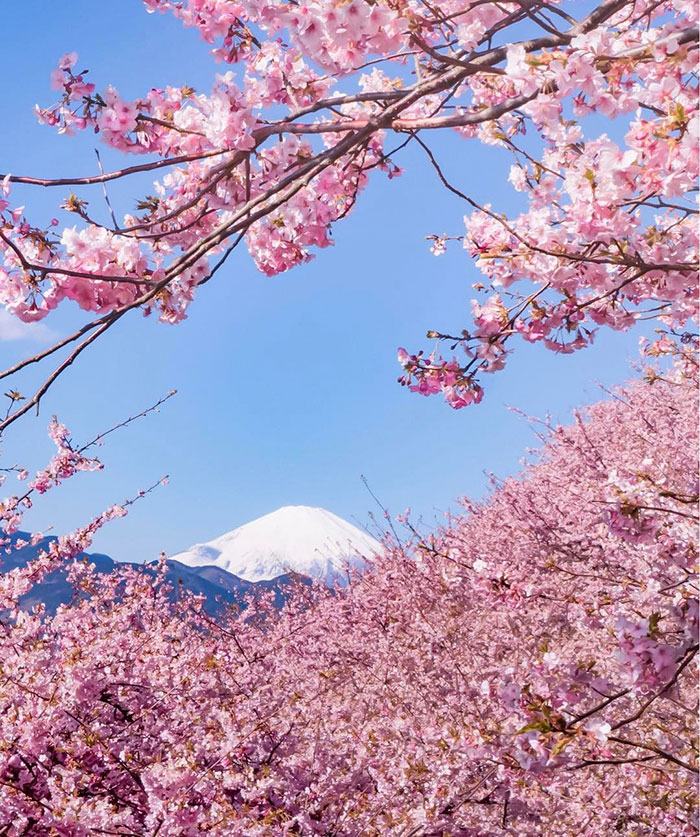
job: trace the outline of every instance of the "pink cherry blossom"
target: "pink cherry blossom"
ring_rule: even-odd
[[[127,510],[116,505],[69,536],[59,538],[24,568],[4,574],[0,586],[5,611],[0,726],[0,823],[9,834],[102,832],[196,834],[432,834],[563,835],[637,833],[641,823],[651,833],[687,837],[695,827],[697,753],[693,746],[698,643],[697,554],[697,403],[695,381],[638,381],[588,409],[569,427],[544,425],[542,450],[521,475],[499,483],[488,497],[447,518],[441,530],[422,533],[403,514],[406,542],[387,534],[384,554],[341,590],[299,587],[279,613],[266,594],[213,620],[203,609],[202,597],[168,589],[163,560],[139,572],[130,566],[104,576],[77,558],[100,526]],[[16,601],[58,565],[66,567],[77,597],[51,616],[41,604],[30,611],[18,609]],[[609,524],[616,491],[633,495],[655,524],[655,537],[637,541]],[[58,444],[69,443],[66,428],[54,421],[51,431]]]
[[[474,303],[474,322],[454,337],[434,332],[458,354],[414,370],[411,386],[423,394],[441,392],[455,408],[480,401],[483,375],[502,369],[520,337],[566,355],[591,345],[596,327],[626,330],[651,317],[681,333],[696,312],[697,236],[692,198],[698,175],[698,112],[696,82],[697,9],[682,0],[662,3],[602,0],[587,9],[569,3],[547,9],[445,0],[436,3],[355,1],[337,4],[310,0],[291,5],[280,0],[144,0],[149,12],[170,13],[200,32],[225,70],[214,75],[210,91],[181,87],[148,88],[137,98],[124,99],[115,85],[88,82],[75,53],[64,54],[50,79],[60,99],[36,111],[40,121],[64,134],[94,130],[105,143],[142,161],[105,177],[122,180],[145,170],[157,177],[151,193],[136,201],[139,210],[116,221],[116,231],[95,221],[88,201],[70,194],[60,206],[74,216],[68,222],[39,229],[21,207],[7,201],[10,183],[65,183],[10,174],[3,178],[0,302],[24,321],[35,322],[70,301],[99,316],[114,314],[109,329],[127,312],[139,308],[170,324],[183,320],[200,284],[243,242],[262,273],[272,276],[302,264],[333,242],[332,228],[352,211],[376,169],[393,179],[401,170],[392,151],[395,134],[420,148],[440,181],[470,203],[464,232],[428,234],[435,255],[459,238],[482,275],[488,298]],[[477,204],[462,183],[451,183],[431,147],[435,130],[456,131],[465,140],[498,146],[513,157],[503,173],[523,198],[522,211],[508,218],[497,205]],[[69,182],[100,187],[99,178],[77,177]]]

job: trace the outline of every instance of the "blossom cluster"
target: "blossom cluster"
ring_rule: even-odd
[[[399,173],[392,137],[421,146],[443,183],[472,206],[462,236],[430,236],[436,255],[458,237],[485,279],[475,286],[491,295],[474,306],[474,328],[452,340],[465,354],[444,362],[435,351],[429,364],[419,362],[404,381],[423,393],[444,392],[454,408],[477,402],[478,375],[502,370],[515,337],[567,354],[590,345],[597,328],[629,329],[643,317],[679,329],[695,314],[698,240],[692,198],[698,176],[697,9],[689,0],[601,0],[589,9],[574,3],[488,3],[445,0],[429,4],[412,0],[289,3],[279,0],[144,0],[148,12],[172,13],[211,44],[213,57],[224,65],[207,93],[187,86],[156,88],[126,100],[114,85],[93,82],[73,52],[64,55],[50,78],[59,100],[36,111],[39,120],[65,134],[91,129],[109,146],[143,161],[100,177],[49,180],[7,175],[0,204],[0,302],[26,322],[41,319],[65,299],[113,321],[138,307],[172,324],[183,320],[199,285],[208,280],[238,244],[244,241],[260,271],[271,277],[303,263],[332,242],[332,227],[350,213],[375,168],[392,177]],[[464,193],[448,181],[429,145],[437,128],[502,148],[512,163],[508,180],[523,196],[525,210],[512,218]],[[145,171],[158,175],[152,193],[138,200],[138,211],[104,225],[86,198],[69,192],[60,207],[74,216],[64,228],[57,218],[42,230],[10,199],[13,184],[89,187]]]
[[[390,539],[372,568],[335,592],[301,586],[278,614],[266,595],[213,621],[202,608],[201,597],[170,591],[161,576],[125,569],[107,577],[78,562],[71,572],[81,596],[50,617],[39,607],[4,624],[0,705],[0,825],[8,835],[116,833],[296,835],[505,834],[522,837],[659,834],[688,837],[697,831],[694,685],[697,674],[697,406],[693,384],[658,381],[636,383],[591,408],[569,427],[547,426],[540,454],[520,475],[497,484],[491,496],[451,517],[441,531],[423,534],[403,515],[408,541]],[[654,527],[634,537],[610,515],[624,503],[642,510]],[[84,545],[83,539],[57,547],[70,552]]]

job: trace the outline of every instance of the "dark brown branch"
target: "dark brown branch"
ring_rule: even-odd
[[[642,749],[655,753],[665,759],[697,775],[700,771],[697,766],[690,764],[667,752],[653,745],[643,743],[616,736],[609,736],[608,740],[616,742],[630,747]]]
[[[654,701],[675,684],[683,671],[694,658],[697,654],[699,646],[697,644],[687,650],[681,663],[672,678],[643,703],[639,710],[632,715],[617,722],[612,726],[612,730],[614,731],[639,719]]]
[[[51,179],[45,179],[8,174],[0,174],[0,179],[8,178],[9,182],[46,187],[99,184],[137,173],[150,171],[169,166],[196,161],[227,153],[227,150],[220,150],[219,149],[195,154],[182,155],[150,162],[95,176]]]

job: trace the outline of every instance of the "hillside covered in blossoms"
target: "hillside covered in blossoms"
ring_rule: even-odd
[[[522,474],[497,485],[484,503],[464,502],[464,511],[431,537],[408,534],[407,540],[390,542],[373,566],[337,592],[301,587],[279,614],[265,597],[216,621],[208,616],[198,596],[184,596],[173,606],[166,581],[130,568],[105,576],[80,563],[72,571],[76,585],[92,595],[54,615],[17,613],[2,637],[2,823],[6,833],[229,834],[449,834],[462,835],[695,834],[697,769],[695,746],[698,606],[696,593],[697,412],[694,386],[673,380],[631,384],[589,410],[570,427],[542,427],[543,447]]]

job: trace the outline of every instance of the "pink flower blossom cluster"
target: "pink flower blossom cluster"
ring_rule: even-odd
[[[432,356],[425,360],[421,353],[411,355],[403,348],[398,349],[398,359],[406,373],[399,378],[399,382],[411,390],[425,396],[441,392],[450,406],[457,408],[480,402],[483,396],[483,389],[469,377],[465,376],[456,359],[451,361],[435,360]]]
[[[570,2],[537,4],[407,0],[328,2],[321,0],[144,0],[148,12],[169,12],[199,31],[223,66],[206,93],[187,86],[156,88],[126,100],[115,86],[90,82],[75,53],[64,54],[50,79],[59,101],[36,110],[39,120],[65,134],[91,129],[108,145],[141,161],[103,176],[48,180],[6,175],[0,205],[0,302],[24,321],[40,320],[66,299],[107,319],[109,328],[126,312],[139,308],[171,324],[183,320],[199,285],[209,280],[239,243],[244,242],[259,269],[270,277],[305,262],[332,241],[332,226],[349,215],[375,168],[392,177],[401,172],[394,158],[407,143],[424,152],[438,179],[470,205],[464,235],[430,235],[433,253],[443,253],[449,240],[459,238],[485,279],[474,287],[489,296],[474,304],[474,326],[455,338],[436,333],[465,354],[444,362],[436,352],[412,370],[412,385],[421,393],[443,392],[454,408],[477,402],[478,375],[502,370],[515,337],[567,354],[590,345],[597,328],[630,329],[641,319],[655,318],[664,327],[681,330],[696,311],[698,245],[693,196],[698,177],[697,8],[688,0],[599,0],[590,7]],[[511,218],[450,182],[431,148],[433,133],[441,128],[501,149],[509,159],[507,180],[521,193],[523,210]],[[90,187],[146,171],[157,177],[152,192],[138,200],[138,211],[104,225],[86,197],[68,192],[60,207],[74,217],[64,226],[56,218],[43,230],[8,200],[13,184]]]
[[[48,426],[48,435],[58,450],[45,468],[38,471],[28,483],[22,496],[13,495],[0,500],[0,564],[3,554],[9,555],[27,546],[37,546],[43,539],[44,535],[38,531],[26,537],[16,535],[22,523],[25,512],[33,507],[33,495],[42,495],[80,472],[101,470],[103,466],[99,459],[85,455],[86,451],[95,446],[103,444],[104,437],[159,409],[161,405],[175,395],[172,390],[155,404],[115,425],[86,444],[76,446],[67,427],[54,416]],[[166,476],[147,490],[142,490],[133,498],[122,503],[109,506],[88,523],[68,535],[61,536],[50,542],[30,564],[0,573],[0,612],[12,612],[16,617],[20,603],[19,599],[50,572],[63,564],[68,564],[90,547],[94,535],[105,523],[127,514],[128,507],[158,486],[167,483]],[[15,472],[20,481],[28,480],[30,475],[27,469],[15,466],[6,470]]]
[[[80,450],[75,450],[71,442],[69,432],[65,426],[57,421],[55,415],[49,426],[49,436],[57,447],[57,453],[51,460],[46,468],[38,472],[34,478],[29,484],[30,489],[42,494],[77,472],[98,470],[103,467],[101,462],[94,458],[85,457]]]
[[[128,569],[103,577],[78,561],[70,573],[81,596],[50,617],[39,607],[3,620],[0,704],[0,826],[7,835],[61,833],[308,835],[510,835],[520,837],[658,834],[687,837],[697,832],[697,753],[694,747],[698,637],[697,558],[697,402],[694,383],[641,380],[589,409],[569,427],[545,426],[541,452],[520,476],[498,483],[485,501],[469,503],[439,531],[421,534],[404,513],[407,542],[387,538],[385,553],[340,591],[300,587],[278,614],[266,595],[214,622],[202,609],[201,596],[172,594],[162,578]],[[610,517],[624,496],[644,507],[654,533],[634,539]],[[67,560],[87,545],[94,524],[52,548]],[[13,592],[24,590],[34,570],[30,563]],[[2,589],[11,606],[12,585]]]

